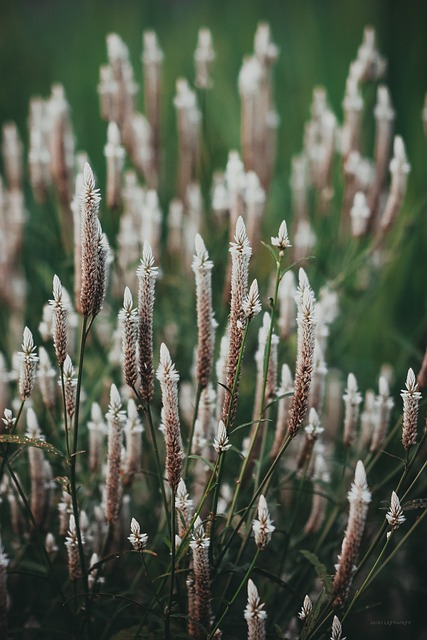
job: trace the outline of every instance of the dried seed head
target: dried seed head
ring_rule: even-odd
[[[397,530],[400,525],[404,523],[406,519],[403,513],[397,494],[393,491],[392,493],[390,506],[389,510],[386,515],[386,519],[392,530]]]
[[[130,289],[126,287],[124,293],[123,308],[119,313],[119,317],[122,329],[122,345],[123,367],[123,378],[125,383],[131,387],[135,386],[137,379],[137,335],[138,325],[137,310],[133,308],[133,301]]]
[[[138,326],[139,366],[139,372],[141,380],[141,385],[140,389],[143,400],[151,400],[153,396],[154,388],[153,355],[153,314],[155,294],[155,283],[158,276],[158,268],[154,266],[154,256],[150,245],[146,240],[143,246],[142,259],[136,273],[139,282],[138,289],[138,315],[139,319]]]
[[[258,506],[258,518],[253,521],[252,527],[256,543],[259,549],[263,550],[269,542],[271,538],[271,535],[275,529],[270,518],[270,516],[265,497],[260,495]]]

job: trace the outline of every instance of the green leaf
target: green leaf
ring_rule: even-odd
[[[188,459],[196,459],[200,460],[204,463],[210,468],[213,473],[214,469],[214,465],[206,459],[199,455],[195,454],[192,454],[188,456]]]
[[[39,448],[47,452],[58,456],[64,459],[66,459],[65,455],[59,450],[51,444],[43,440],[39,439],[33,439],[26,436],[15,435],[9,434],[0,434],[0,443],[5,443],[18,444],[22,446],[30,446],[34,447]]]
[[[327,568],[319,559],[315,554],[307,550],[300,550],[300,553],[311,563],[315,570],[324,587],[327,594],[330,595],[332,594],[332,579],[330,575],[327,570]]]

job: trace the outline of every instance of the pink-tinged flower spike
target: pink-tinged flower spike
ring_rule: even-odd
[[[154,390],[153,353],[153,314],[155,294],[155,284],[158,274],[158,268],[154,266],[154,258],[151,247],[146,240],[143,246],[143,252],[141,262],[136,273],[139,281],[138,296],[138,334],[139,356],[139,373],[141,380],[140,392],[143,399],[147,401],[152,400]]]
[[[262,551],[270,541],[272,532],[273,533],[275,529],[272,523],[267,505],[266,498],[262,495],[260,495],[258,505],[258,518],[253,521],[252,527],[256,543],[259,549]]]
[[[417,389],[418,385],[417,386],[415,375],[412,369],[410,368],[407,375],[406,384],[406,389],[401,391],[401,395],[403,402],[403,418],[402,441],[404,447],[407,451],[414,445],[416,444],[418,411],[421,394]]]
[[[130,289],[126,287],[124,293],[123,308],[119,313],[119,318],[121,322],[122,336],[123,376],[124,382],[132,388],[135,386],[137,379],[137,333],[138,325],[137,310],[133,308],[133,301]]]
[[[68,353],[67,338],[67,309],[64,303],[62,285],[60,280],[56,274],[53,279],[53,298],[50,302],[53,311],[52,316],[52,332],[55,352],[60,368],[63,364]]]
[[[107,143],[104,148],[104,154],[107,164],[107,190],[106,199],[108,208],[116,208],[120,207],[122,199],[121,186],[123,165],[125,154],[124,147],[121,145],[120,132],[116,122],[112,121],[108,123],[107,136]]]
[[[312,610],[312,602],[309,596],[307,595],[306,595],[300,612],[298,614],[299,619],[303,621],[305,621],[308,616]]]
[[[198,34],[197,47],[194,54],[194,60],[196,73],[195,86],[201,89],[208,89],[212,87],[213,83],[210,74],[212,63],[215,58],[215,52],[213,48],[211,31],[206,28],[200,28]]]
[[[162,343],[160,349],[160,360],[156,375],[160,383],[162,395],[162,419],[164,430],[166,449],[166,468],[169,484],[174,494],[175,494],[181,478],[182,469],[183,451],[181,438],[180,425],[178,406],[178,387],[179,375],[172,361],[166,345]]]
[[[357,387],[357,382],[355,377],[351,372],[348,376],[347,387],[343,396],[345,404],[344,431],[344,444],[347,448],[352,444],[357,430],[358,417],[359,413],[359,406],[362,400],[362,397]]]
[[[265,604],[261,602],[257,588],[250,578],[248,581],[248,598],[247,605],[244,611],[244,616],[248,626],[248,640],[265,640],[266,636],[265,623],[268,614],[264,610]]]
[[[103,457],[103,446],[105,435],[107,432],[107,425],[105,424],[103,414],[98,403],[92,403],[91,410],[91,419],[88,423],[89,439],[89,469],[92,474],[97,474],[101,472]]]
[[[140,532],[140,525],[136,519],[132,517],[130,528],[132,533],[128,537],[129,542],[130,542],[135,550],[141,552],[145,549],[148,538],[148,535]]]
[[[43,347],[39,347],[39,355],[40,361],[37,376],[39,386],[45,406],[50,409],[54,407],[56,403],[56,371],[52,366],[47,352]]]
[[[125,420],[124,412],[121,409],[122,406],[120,396],[116,386],[112,384],[110,392],[110,402],[107,414],[108,430],[108,450],[106,494],[106,511],[105,513],[107,522],[113,524],[117,522],[119,517],[121,489],[120,482],[122,438],[122,433]]]
[[[271,450],[270,457],[273,461],[280,449],[280,448],[283,443],[289,417],[289,413],[292,400],[292,394],[294,390],[292,374],[288,365],[284,364],[281,371],[281,381],[279,389],[277,391],[277,397],[279,398],[278,407],[278,411],[275,434],[273,445]]]
[[[191,637],[197,640],[204,640],[206,637],[206,633],[210,628],[211,611],[210,602],[210,582],[209,559],[209,553],[210,539],[205,534],[203,525],[199,515],[194,524],[194,529],[192,538],[190,544],[192,551],[194,578],[194,590],[195,596],[193,613],[195,620],[200,626],[192,626],[194,633]]]
[[[177,514],[178,524],[178,528],[180,539],[184,536],[191,522],[193,513],[193,500],[190,499],[184,480],[181,478],[177,488],[175,499],[175,507]]]
[[[68,560],[68,568],[70,580],[78,580],[82,574],[79,553],[77,531],[74,514],[71,514],[69,518],[69,526],[65,540],[65,544],[67,548]],[[84,545],[84,539],[82,534],[82,542]]]
[[[63,367],[64,384],[65,402],[67,415],[72,418],[75,412],[76,402],[76,392],[77,380],[74,369],[71,359],[69,355],[67,355],[64,362]],[[59,380],[58,384],[60,385],[63,383]]]
[[[7,568],[9,561],[0,538],[0,636],[7,639],[7,613],[9,605],[9,597],[7,589]]]
[[[230,243],[230,251],[232,259],[231,290],[231,303],[229,321],[230,326],[229,339],[229,351],[227,361],[227,372],[226,387],[231,390],[235,383],[238,361],[243,339],[245,323],[245,314],[243,308],[243,304],[247,292],[249,263],[252,252],[247,235],[243,218],[239,216],[236,224],[235,241]],[[236,381],[235,393],[233,399],[229,393],[225,393],[222,417],[224,424],[227,424],[230,405],[231,409],[229,428],[233,423],[237,407],[239,380],[239,375]]]
[[[32,446],[28,448],[28,454],[31,484],[31,510],[33,514],[35,522],[39,526],[43,524],[46,516],[46,510],[47,506],[46,501],[44,463],[44,453],[42,449]],[[35,440],[45,440],[44,436],[40,430],[36,415],[32,408],[28,408],[26,417],[27,421],[27,431],[25,435],[29,438]]]
[[[285,249],[292,246],[289,240],[286,222],[283,220],[279,228],[278,237],[271,237],[271,244],[279,249],[282,256]]]
[[[345,640],[347,639],[342,637],[342,626],[337,616],[334,616],[332,625],[331,634],[331,640]]]
[[[127,406],[127,419],[125,427],[126,453],[126,472],[129,476],[129,481],[131,481],[135,473],[140,472],[141,461],[142,433],[144,429],[138,413],[137,405],[133,399],[129,399]]]
[[[389,394],[389,385],[387,380],[384,376],[380,376],[379,381],[379,393],[375,400],[377,415],[377,420],[372,438],[370,449],[371,452],[378,451],[381,447],[385,438],[388,428],[392,409],[394,405],[394,401]]]
[[[406,520],[401,507],[399,499],[396,493],[393,490],[391,497],[391,501],[389,510],[386,515],[387,521],[393,531],[398,529],[400,525],[404,523]]]
[[[298,308],[297,319],[298,331],[297,354],[296,368],[294,386],[294,394],[290,409],[290,414],[288,430],[289,434],[293,439],[303,423],[307,412],[311,384],[313,373],[315,349],[315,337],[316,321],[314,315],[314,295],[304,270],[300,268],[299,275],[299,287],[297,293],[297,304]]]
[[[226,429],[224,424],[222,420],[219,421],[217,436],[215,440],[214,438],[213,446],[215,450],[218,454],[222,453],[231,448],[231,445],[228,438]]]
[[[345,532],[340,555],[336,567],[336,573],[334,578],[332,595],[333,599],[332,604],[334,608],[340,607],[346,602],[349,593],[358,559],[361,542],[364,531],[368,506],[371,500],[371,494],[367,484],[366,475],[363,463],[359,460],[356,466],[354,481],[348,494],[348,498],[350,505],[348,524]]]
[[[388,231],[392,226],[400,210],[406,192],[408,176],[410,171],[410,164],[408,163],[404,144],[403,140],[400,136],[396,136],[394,140],[394,156],[390,163],[391,183],[390,191],[380,223],[380,230],[384,233]]]
[[[98,229],[97,236],[97,251],[98,255],[97,262],[97,287],[93,305],[92,313],[95,317],[102,309],[106,293],[109,273],[109,267],[112,260],[112,256],[106,234],[103,231],[100,223],[98,219],[97,225]]]
[[[195,274],[197,302],[198,347],[197,350],[197,381],[201,388],[205,388],[209,381],[213,363],[214,336],[212,320],[212,272],[213,264],[209,256],[202,238],[199,234],[196,234],[195,241],[195,248],[196,252],[193,259],[192,268]]]
[[[160,171],[160,162],[161,158],[160,149],[161,142],[160,138],[161,116],[161,98],[162,88],[161,67],[164,54],[160,47],[156,33],[150,30],[143,31],[143,51],[142,60],[144,67],[144,92],[145,110],[151,129],[151,136],[154,155],[153,159],[157,177]],[[149,186],[157,186],[154,184]]]
[[[34,352],[36,348],[34,342],[32,334],[28,327],[25,327],[23,334],[22,350],[19,354],[20,365],[19,372],[19,394],[22,401],[23,401],[30,396],[34,387],[36,375],[36,370],[38,358]]]
[[[95,189],[95,179],[90,165],[86,162],[83,174],[83,186],[80,198],[81,226],[81,266],[82,272],[80,298],[80,307],[84,315],[88,316],[93,313],[95,299],[98,292],[98,240],[99,236],[98,225],[98,215],[101,197],[100,198],[99,189]]]
[[[353,237],[361,237],[366,233],[371,212],[371,211],[367,203],[365,192],[359,191],[354,194],[353,206],[350,210],[351,224],[351,232]]]

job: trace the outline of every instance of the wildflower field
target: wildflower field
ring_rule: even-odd
[[[0,638],[147,639],[351,640],[356,637],[425,640],[423,605],[425,599],[427,322],[425,243],[427,236],[427,46],[422,30],[427,8],[416,2],[289,2],[164,0],[160,2],[10,2],[0,6],[1,95],[0,242]]]

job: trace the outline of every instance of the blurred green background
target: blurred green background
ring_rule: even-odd
[[[394,235],[391,264],[383,273],[375,294],[354,302],[353,325],[344,335],[338,323],[334,338],[338,343],[331,356],[334,365],[334,353],[339,353],[341,369],[357,369],[363,383],[372,384],[380,361],[391,361],[399,371],[410,362],[416,369],[421,359],[427,333],[427,297],[425,292],[424,247],[427,236],[426,196],[427,168],[427,146],[421,123],[421,111],[427,84],[427,1],[364,0],[345,2],[337,0],[262,1],[258,0],[160,0],[156,2],[127,0],[2,0],[0,4],[0,122],[15,119],[23,136],[27,138],[28,101],[32,94],[47,96],[53,82],[62,82],[70,102],[78,149],[86,149],[103,186],[105,174],[103,152],[107,124],[100,119],[97,91],[99,66],[106,61],[105,35],[114,30],[128,44],[137,82],[141,80],[142,29],[155,28],[165,53],[164,74],[163,132],[166,168],[161,195],[163,209],[174,194],[176,161],[175,111],[172,104],[176,78],[181,75],[194,79],[193,56],[199,26],[210,26],[217,55],[213,73],[215,85],[208,97],[207,112],[212,168],[224,168],[229,148],[239,147],[239,99],[236,82],[243,55],[252,51],[254,33],[259,19],[271,22],[273,38],[280,48],[280,58],[274,70],[276,103],[280,118],[276,172],[271,191],[265,228],[267,237],[283,217],[290,219],[289,178],[290,157],[301,149],[304,123],[308,116],[313,85],[325,84],[331,105],[340,119],[344,85],[350,63],[355,57],[366,24],[376,27],[379,50],[388,60],[387,82],[397,114],[395,128],[404,138],[412,168],[408,192],[399,228]],[[35,236],[43,249],[43,215],[28,196],[28,206],[37,221]],[[33,288],[33,297],[38,295],[38,284],[33,274],[33,256],[26,255],[27,272]],[[39,297],[46,299],[48,288]]]

